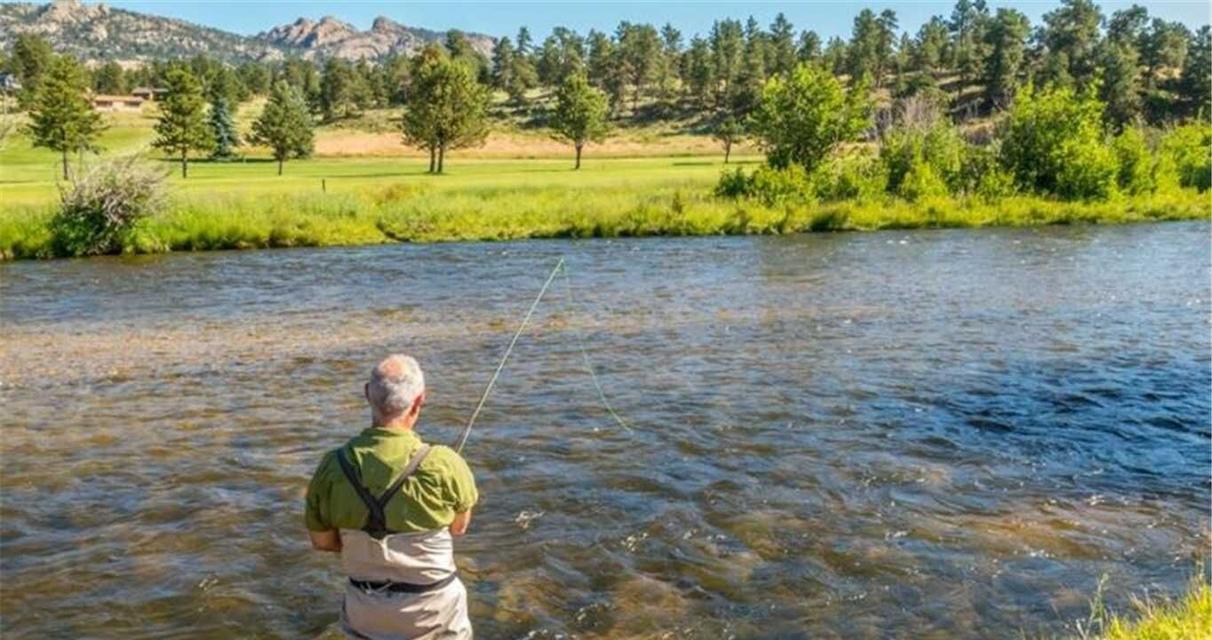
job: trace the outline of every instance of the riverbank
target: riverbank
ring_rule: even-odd
[[[994,203],[971,199],[941,198],[910,203],[896,198],[774,206],[715,197],[711,191],[725,165],[717,158],[673,157],[592,160],[580,171],[572,172],[567,161],[554,159],[463,160],[450,163],[448,175],[426,176],[423,161],[396,158],[322,159],[287,164],[287,175],[278,177],[271,163],[195,164],[188,180],[171,177],[168,200],[161,213],[142,223],[122,244],[128,253],[368,244],[396,242],[483,241],[533,238],[769,234],[883,229],[1121,223],[1208,218],[1212,209],[1206,194],[1184,191],[1098,202],[1064,202],[1035,197],[1013,197]],[[0,256],[6,259],[53,258],[49,225],[55,206],[56,188],[48,179],[5,183],[0,190]],[[752,164],[758,160],[750,156],[739,163]]]

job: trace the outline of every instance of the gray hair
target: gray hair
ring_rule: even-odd
[[[411,406],[425,391],[424,375],[417,361],[412,357],[400,354],[392,354],[373,368],[367,387],[368,400],[376,416],[382,419],[392,419],[408,411]]]

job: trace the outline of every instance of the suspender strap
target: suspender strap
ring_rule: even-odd
[[[343,473],[369,511],[367,522],[362,530],[378,541],[392,532],[387,529],[385,507],[400,490],[409,477],[411,477],[430,450],[430,445],[423,446],[413,455],[397,480],[391,484],[383,494],[376,498],[363,484],[359,470],[352,464],[344,448],[337,449],[337,460]]]

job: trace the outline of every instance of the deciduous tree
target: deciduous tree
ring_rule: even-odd
[[[604,139],[608,130],[606,119],[607,111],[607,101],[604,93],[590,85],[584,72],[568,76],[557,92],[557,103],[552,118],[552,127],[557,138],[571,143],[575,150],[575,170],[580,168],[583,147],[590,142],[598,142]]]
[[[870,124],[871,108],[869,93],[866,86],[860,82],[847,91],[832,73],[816,65],[801,64],[787,77],[776,77],[767,82],[758,107],[751,116],[751,131],[766,152],[768,163],[777,168],[796,164],[811,172],[840,144],[852,140]]]

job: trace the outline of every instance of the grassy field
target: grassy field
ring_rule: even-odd
[[[486,240],[543,237],[789,233],[802,231],[1142,221],[1209,217],[1208,197],[1186,192],[1096,203],[1068,203],[1028,197],[1008,199],[994,204],[948,198],[911,203],[893,199],[774,207],[713,197],[712,190],[723,170],[722,157],[711,139],[672,129],[635,129],[618,132],[615,142],[588,148],[583,169],[573,172],[570,151],[533,129],[496,132],[482,149],[455,152],[448,157],[446,175],[426,175],[427,159],[399,144],[394,132],[365,123],[320,129],[314,159],[288,162],[283,177],[262,150],[250,149],[246,161],[191,164],[189,179],[180,179],[177,165],[148,152],[169,174],[169,198],[162,212],[145,223],[123,243],[132,252],[358,244],[404,241]],[[0,258],[46,257],[51,254],[48,223],[56,207],[59,158],[16,135],[0,152]],[[107,154],[147,151],[153,119],[146,114],[109,114],[110,126],[100,143]],[[733,155],[733,163],[754,164],[761,158],[745,147]],[[346,157],[358,144],[367,155]],[[240,114],[246,124],[249,112],[247,106]]]

